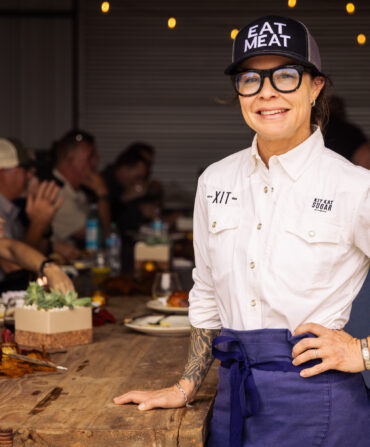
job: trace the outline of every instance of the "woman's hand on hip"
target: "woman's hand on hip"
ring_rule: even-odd
[[[321,325],[314,323],[308,323],[298,326],[293,335],[295,336],[307,333],[315,334],[317,338],[304,338],[297,343],[292,350],[293,364],[297,366],[301,365],[310,360],[321,359],[322,362],[312,367],[302,370],[300,374],[303,377],[310,377],[321,373],[328,370],[337,370],[345,372],[360,372],[364,370],[364,366],[360,344],[360,340],[353,337],[349,334],[342,330],[336,330],[328,329]]]

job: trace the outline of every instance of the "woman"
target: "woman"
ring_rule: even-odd
[[[224,72],[231,75],[246,123],[256,132],[252,147],[232,155],[209,167],[199,179],[194,218],[194,243],[196,258],[195,283],[190,295],[191,346],[184,374],[179,383],[168,389],[151,392],[133,391],[116,398],[115,403],[137,402],[140,410],[181,406],[192,401],[212,361],[211,351],[222,362],[219,371],[219,385],[208,441],[209,446],[274,446],[351,446],[364,447],[370,444],[370,402],[360,371],[370,367],[366,346],[369,339],[357,340],[342,330],[349,317],[352,302],[363,284],[369,268],[370,244],[370,171],[356,167],[324,146],[320,126],[324,118],[326,76],[322,74],[319,49],[304,24],[287,18],[268,16],[254,21],[239,32],[234,42],[232,63]]]

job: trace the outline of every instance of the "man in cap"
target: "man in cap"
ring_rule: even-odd
[[[49,182],[45,181],[39,184],[37,181],[33,181],[34,186],[32,191],[30,190],[27,195],[26,212],[26,216],[29,222],[28,227],[25,227],[20,216],[20,210],[13,202],[17,199],[24,197],[26,195],[28,184],[32,177],[32,171],[33,159],[29,153],[20,142],[12,139],[4,138],[0,138],[0,216],[4,221],[4,236],[8,238],[20,240],[42,251],[46,250],[46,242],[44,238],[45,233],[49,230],[50,224],[56,211],[62,203],[62,199],[56,200],[60,188],[53,182]],[[0,265],[5,272],[12,271],[18,268],[5,262]]]

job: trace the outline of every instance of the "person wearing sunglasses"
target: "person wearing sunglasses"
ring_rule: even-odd
[[[196,266],[193,274],[194,286],[190,293],[189,317],[192,326],[189,355],[182,378],[171,388],[151,392],[132,391],[116,398],[115,404],[137,402],[140,410],[190,405],[214,357],[220,360],[218,393],[214,405],[207,447],[255,447],[259,446],[310,447],[368,446],[370,441],[370,401],[361,371],[370,368],[369,336],[358,340],[342,330],[349,318],[352,303],[364,282],[369,269],[370,245],[370,172],[355,166],[324,146],[321,130],[325,122],[327,78],[322,71],[318,46],[305,25],[288,17],[266,16],[256,20],[240,30],[234,41],[231,64],[225,69],[239,98],[242,114],[247,125],[256,132],[251,146],[211,165],[199,178],[194,215],[194,242]]]

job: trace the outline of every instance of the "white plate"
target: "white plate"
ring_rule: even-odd
[[[172,313],[181,314],[185,315],[188,314],[188,307],[179,307],[167,306],[169,305],[163,303],[160,299],[156,299],[158,300],[152,300],[146,303],[146,304],[149,309],[158,311],[166,313]]]
[[[140,318],[138,318],[133,321],[129,323],[125,323],[125,326],[131,329],[144,333],[152,335],[163,336],[182,336],[190,334],[190,324],[189,320],[187,316],[171,315],[161,321],[167,324],[170,326],[164,326],[160,325],[156,326],[150,326],[150,323],[154,323],[164,316],[162,315],[151,315]]]

